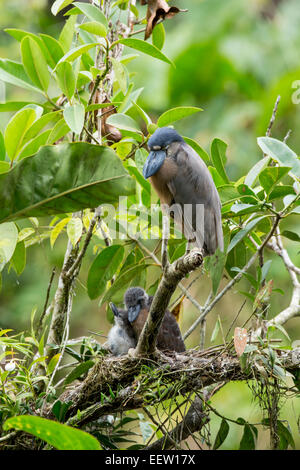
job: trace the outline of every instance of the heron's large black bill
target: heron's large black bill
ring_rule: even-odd
[[[141,308],[140,304],[135,305],[137,306],[132,306],[128,308],[128,321],[132,323],[138,316],[141,309]]]
[[[159,150],[161,151],[152,151],[150,152],[146,161],[143,168],[143,174],[145,179],[146,179],[152,176],[160,169],[163,164],[166,157],[166,153],[167,152]]]

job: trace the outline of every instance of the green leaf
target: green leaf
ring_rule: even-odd
[[[225,440],[229,432],[229,428],[230,429],[227,421],[223,418],[218,432],[213,446],[213,449],[216,450],[220,447]]]
[[[219,247],[216,252],[211,256],[209,257],[208,262],[208,267],[210,271],[210,274],[212,282],[213,294],[216,295],[220,282],[222,278],[223,272],[225,266],[226,260],[226,254],[223,252],[219,250]]]
[[[5,160],[6,152],[4,138],[2,133],[0,130],[0,161],[1,161]]]
[[[216,339],[220,330],[221,330],[221,323],[219,315],[218,318],[216,322],[211,336],[210,341],[213,343]]]
[[[289,167],[281,167],[275,166],[277,167],[268,167],[263,170],[260,174],[259,176],[259,180],[262,186],[265,190],[267,194],[269,194],[273,188],[280,180],[285,175],[289,172],[291,168]]]
[[[32,82],[28,77],[25,72],[23,65],[17,62],[12,61],[7,59],[0,59],[0,79],[6,82],[16,86],[40,93],[43,93],[40,89],[34,86]]]
[[[227,144],[221,140],[217,138],[215,138],[212,143],[211,148],[211,155],[212,161],[215,167],[219,174],[222,178],[225,184],[230,182],[226,174],[224,167],[224,163],[226,162],[226,158],[225,153],[226,155]]]
[[[0,103],[0,112],[14,112],[19,110],[31,104],[33,104],[32,102],[24,101],[6,101],[8,102]]]
[[[50,240],[51,248],[53,248],[55,242],[58,236],[64,228],[66,224],[70,221],[70,217],[68,217],[61,220],[55,226],[52,230],[50,236]]]
[[[51,130],[46,130],[46,131],[38,135],[26,145],[23,148],[18,156],[19,161],[38,152],[41,146],[46,145],[47,142],[50,134],[51,134]]]
[[[121,90],[124,94],[125,95],[127,91],[128,87],[128,82],[127,77],[126,70],[123,64],[117,60],[112,57],[111,60],[113,67],[114,72],[115,74],[115,78],[117,81]]]
[[[183,137],[187,144],[194,149],[203,160],[208,163],[210,160],[210,158],[206,151],[194,140],[188,137]]]
[[[59,37],[59,41],[62,46],[64,53],[66,53],[70,50],[72,45],[75,28],[77,17],[78,16],[74,15],[69,18],[66,22],[64,27],[63,28]]]
[[[129,116],[125,114],[119,113],[118,114],[114,114],[108,117],[106,121],[109,124],[113,126],[122,130],[126,130],[128,131],[141,133],[141,131],[136,122]]]
[[[144,121],[147,125],[148,126],[152,124],[151,118],[148,115],[138,104],[133,101],[132,100],[132,104],[133,106],[140,116]]]
[[[51,7],[51,11],[54,16],[56,16],[59,11],[60,11],[72,3],[72,0],[55,0]]]
[[[6,430],[9,430],[13,428],[19,431],[23,431],[45,441],[58,450],[101,450],[100,445],[96,438],[85,432],[57,422],[36,416],[23,415],[7,419],[2,427]]]
[[[36,118],[36,111],[30,108],[28,108],[21,110],[15,114],[9,122],[6,128],[4,137],[7,155],[12,162],[16,157],[20,151],[23,145],[24,137],[27,131],[30,127]]]
[[[156,47],[155,46],[140,39],[130,38],[127,38],[116,41],[114,44],[120,43],[128,47],[132,48],[148,55],[155,58],[174,66],[173,62],[166,56]]]
[[[106,27],[102,24],[101,23],[94,21],[90,21],[92,22],[87,22],[80,25],[79,28],[81,29],[97,36],[104,37],[106,37],[106,32],[107,34]]]
[[[252,220],[247,224],[245,228],[236,233],[236,234],[232,239],[228,247],[227,253],[229,253],[243,238],[251,232],[251,231],[261,220],[266,218],[268,216],[262,216]]]
[[[259,175],[267,166],[269,162],[270,158],[271,157],[264,157],[264,158],[258,161],[251,169],[246,176],[245,181],[244,181],[247,186],[252,187],[256,181],[259,176]]]
[[[102,146],[80,142],[76,143],[65,143],[54,146],[43,146],[36,155],[24,159],[7,173],[0,175],[0,221],[6,221],[24,217],[35,217],[53,214],[59,214],[78,211],[90,207],[95,207],[105,203],[118,203],[120,195],[129,195],[135,193],[135,184],[123,167],[122,162],[110,148]]]
[[[240,443],[239,450],[255,450],[255,445],[256,437],[254,432],[252,428],[249,424],[245,424],[244,429],[243,435]]]
[[[75,104],[69,106],[64,109],[63,114],[65,120],[68,125],[72,131],[76,134],[80,134],[83,128],[85,115],[85,109],[83,105],[81,104]]]
[[[160,24],[156,24],[152,32],[152,41],[153,45],[157,47],[160,51],[162,49],[165,41],[165,29],[163,23],[158,23]]]
[[[24,37],[21,42],[21,47],[22,61],[27,74],[34,84],[39,88],[47,92],[50,80],[50,76],[47,64],[42,51],[36,41],[29,37]]]
[[[47,367],[47,374],[52,374],[58,362],[61,355],[61,353],[57,353],[59,354],[54,355],[51,359]]]
[[[0,174],[3,173],[5,173],[10,170],[10,164],[8,162],[4,161],[0,161]]]
[[[92,43],[88,44],[85,44],[74,48],[69,51],[60,59],[55,68],[54,70],[55,72],[59,64],[65,61],[71,62],[82,55],[82,54],[86,52],[90,49],[95,47],[99,44],[97,43]]]
[[[276,139],[269,137],[259,137],[257,140],[258,144],[264,153],[268,155],[282,166],[292,168],[291,172],[300,179],[300,161],[295,153],[284,143]]]
[[[86,17],[93,21],[99,22],[105,26],[107,29],[108,25],[108,24],[107,20],[105,16],[99,8],[93,5],[81,2],[74,2],[75,7],[79,9]]]
[[[44,50],[44,53],[46,49],[46,57],[47,61],[51,67],[52,68],[54,68],[59,60],[63,57],[64,53],[64,51],[61,45],[56,39],[51,36],[44,34],[40,34],[41,37],[45,47]]]
[[[182,119],[186,117],[194,114],[203,110],[201,108],[193,107],[176,107],[178,108],[173,108],[165,112],[158,118],[157,123],[158,126],[161,127],[167,126],[172,123],[178,120]]]
[[[296,195],[295,190],[293,186],[289,186],[278,184],[280,185],[275,185],[274,189],[273,189],[269,195],[268,200],[270,201],[274,200],[278,198],[282,199],[287,195],[291,195],[289,194]]]
[[[90,360],[87,361],[82,363],[81,363],[73,370],[70,373],[65,379],[64,385],[68,385],[78,378],[84,374],[94,365],[94,361]]]
[[[293,241],[300,242],[300,236],[296,233],[288,230],[284,230],[281,234],[283,236]]]
[[[67,226],[67,231],[68,237],[74,247],[80,239],[82,235],[83,226],[82,221],[79,217],[72,217]]]
[[[52,144],[56,142],[67,134],[70,130],[70,129],[66,122],[64,118],[62,118],[62,119],[58,121],[52,130],[48,138],[47,143],[48,144]]]
[[[50,123],[54,123],[58,122],[61,118],[61,111],[53,111],[55,112],[50,112],[46,114],[45,114],[35,121],[34,122],[30,127],[25,134],[23,141],[24,144],[36,137],[39,133],[46,125]]]
[[[94,299],[100,296],[105,290],[108,281],[112,279],[120,265],[123,259],[124,255],[124,247],[120,245],[112,245],[102,250],[98,255],[94,261],[91,266],[88,274],[87,285],[88,294],[91,299]]]
[[[11,222],[9,223],[4,223],[0,225],[0,272],[1,272],[6,263],[11,259],[15,250],[17,244],[18,236],[18,231],[16,225]],[[1,177],[6,175],[0,175]]]

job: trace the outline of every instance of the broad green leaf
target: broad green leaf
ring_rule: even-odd
[[[36,35],[32,33],[21,29],[11,28],[7,28],[3,30],[19,42],[21,42],[24,37],[28,36],[35,40],[41,47],[41,39]]]
[[[284,230],[281,234],[283,236],[293,241],[300,242],[300,236],[296,233],[288,230]]]
[[[133,120],[130,116],[120,113],[116,114],[114,114],[108,117],[106,121],[109,124],[113,126],[122,130],[126,130],[128,131],[141,133],[141,131],[139,127],[135,120]]]
[[[54,123],[58,122],[61,118],[62,116],[61,111],[53,111],[55,112],[50,112],[46,114],[45,114],[38,119],[34,121],[34,122],[27,131],[24,137],[23,142],[24,144],[36,137],[45,126],[50,123]]]
[[[183,137],[187,144],[194,149],[203,160],[207,163],[210,161],[210,158],[206,151],[194,140],[188,137]]]
[[[88,295],[92,299],[99,297],[104,291],[106,287],[108,281],[112,279],[121,263],[123,259],[124,255],[124,247],[120,245],[112,245],[102,250],[96,258],[92,264],[89,270],[87,284]]]
[[[216,295],[220,282],[222,278],[223,272],[225,266],[226,258],[226,254],[223,252],[219,250],[219,247],[216,252],[211,256],[209,257],[208,266],[208,267],[210,271],[211,281],[212,279],[213,294]]]
[[[294,152],[284,143],[276,139],[269,137],[259,137],[257,140],[258,144],[264,153],[268,155],[282,166],[292,168],[291,172],[300,179],[300,161],[295,152]]]
[[[7,223],[0,224],[0,272],[1,272],[6,263],[11,259],[15,250],[18,238],[18,232],[17,228],[15,224],[11,222]],[[4,175],[0,175],[0,177],[2,176]]]
[[[59,61],[56,66],[54,70],[56,71],[57,68],[59,64],[65,61],[71,62],[82,55],[82,54],[86,52],[90,49],[97,46],[99,44],[97,43],[92,43],[90,44],[85,44],[74,48],[67,52]]]
[[[291,168],[289,167],[281,167],[275,166],[277,167],[268,167],[263,170],[260,174],[259,176],[259,180],[262,186],[265,190],[267,194],[269,194],[273,188],[280,180],[285,175],[289,172]]]
[[[65,379],[64,385],[67,385],[71,383],[78,378],[83,374],[84,374],[94,365],[94,361],[90,360],[87,361],[82,363],[81,363],[74,369],[70,372],[70,373]]]
[[[72,217],[70,221],[68,222],[67,227],[67,231],[68,237],[74,247],[80,239],[82,235],[83,226],[82,221],[79,217]]]
[[[274,200],[278,198],[283,199],[283,197],[284,197],[288,195],[296,195],[295,190],[293,186],[282,185],[280,184],[275,186],[274,188],[269,195],[268,200],[270,201]]]
[[[59,60],[63,57],[64,53],[64,51],[61,45],[56,39],[51,36],[44,34],[40,34],[41,37],[43,42],[46,49],[47,56],[46,58],[51,68],[54,68]],[[45,53],[45,48],[44,51]]]
[[[25,145],[21,151],[18,156],[18,160],[20,161],[21,160],[37,153],[41,146],[46,145],[47,142],[50,134],[51,134],[51,130],[47,130],[42,133],[38,135],[26,145]]]
[[[220,330],[221,330],[221,323],[219,315],[218,318],[215,324],[210,340],[213,343],[216,339],[218,335]]]
[[[64,118],[62,118],[62,119],[58,121],[52,130],[48,138],[47,143],[48,144],[52,144],[56,142],[67,134],[70,130],[70,129],[66,122]]]
[[[57,353],[59,354],[54,355],[51,359],[47,367],[47,374],[52,374],[56,366],[61,355],[61,353]]]
[[[165,29],[163,23],[158,23],[160,24],[156,24],[152,32],[152,41],[153,45],[157,47],[160,51],[162,49],[165,41]]]
[[[54,16],[56,16],[59,11],[60,11],[72,3],[72,0],[55,0],[51,7],[51,11]]]
[[[85,109],[83,105],[81,104],[75,104],[69,106],[64,109],[63,114],[65,120],[68,125],[72,131],[76,134],[80,134],[83,128],[85,115]]]
[[[58,82],[59,85],[62,91],[68,99],[70,102],[75,92],[76,82],[76,78],[71,63],[67,61],[60,63],[59,64],[56,69],[56,74]]]
[[[24,37],[21,42],[21,47],[22,61],[27,74],[29,77],[37,87],[47,92],[50,80],[50,76],[47,65],[46,60],[39,46],[36,41],[29,37]]]
[[[105,16],[99,8],[93,5],[87,3],[79,2],[73,2],[74,6],[80,10],[84,15],[92,21],[94,21],[98,22],[102,24],[107,28],[108,24],[107,20]]]
[[[172,123],[178,120],[182,119],[186,117],[194,114],[203,110],[201,108],[191,107],[176,107],[178,108],[173,108],[165,112],[158,118],[157,123],[158,126],[161,127],[167,126]]]
[[[146,270],[146,264],[140,264],[130,267],[124,272],[120,274],[112,285],[106,292],[98,305],[101,305],[106,302],[111,300],[116,302],[120,302],[126,289],[130,286],[132,281],[136,279],[137,275]]]
[[[9,162],[4,161],[0,161],[0,174],[2,173],[6,173],[8,170],[9,172],[10,166]]]
[[[6,152],[4,138],[2,133],[0,130],[0,161],[1,161],[5,160]]]
[[[28,108],[21,110],[15,114],[9,122],[6,128],[4,137],[7,155],[12,162],[15,159],[22,147],[23,143],[24,137],[27,131],[33,123],[36,118],[36,113],[32,108]]]
[[[58,222],[52,230],[50,236],[50,240],[51,248],[53,248],[55,242],[58,236],[70,220],[72,218],[68,217],[63,219],[59,222]]]
[[[75,28],[77,17],[75,14],[74,16],[72,16],[66,21],[65,25],[62,30],[59,37],[59,41],[62,46],[64,53],[66,53],[70,50],[72,45]]]
[[[151,118],[148,115],[138,104],[133,101],[132,100],[132,104],[133,106],[140,116],[144,121],[147,125],[148,126],[152,124]]]
[[[23,64],[13,61],[6,59],[0,59],[0,79],[6,82],[19,87],[40,93],[43,93],[39,88],[35,87],[31,80],[27,76],[24,69]]]
[[[58,450],[101,450],[100,445],[96,438],[85,432],[57,422],[36,416],[26,415],[22,415],[7,419],[2,427],[6,430],[15,429],[19,431],[24,431],[37,437],[38,438],[43,440]]]
[[[6,101],[8,102],[0,103],[0,112],[12,112],[17,111],[31,104],[32,104],[32,102],[24,101]]]
[[[130,48],[137,50],[157,59],[158,59],[167,63],[174,66],[173,62],[166,56],[156,47],[155,46],[140,39],[130,38],[126,38],[116,41],[114,44],[120,43]]]
[[[216,450],[220,447],[225,440],[229,432],[229,428],[230,429],[227,421],[223,418],[218,432],[213,446],[213,449]]]
[[[245,228],[236,233],[236,234],[232,239],[228,247],[227,253],[229,253],[244,237],[248,235],[251,231],[259,222],[267,217],[268,216],[262,216],[252,220],[247,224]]]
[[[225,153],[226,155],[227,144],[221,140],[217,138],[215,138],[212,143],[211,148],[211,155],[212,161],[215,167],[219,174],[222,178],[225,184],[230,182],[227,176],[224,168],[224,164],[226,160]]]
[[[119,196],[134,194],[135,190],[135,184],[124,168],[121,161],[111,149],[107,147],[80,142],[76,143],[64,143],[53,146],[43,146],[36,155],[24,159],[7,173],[0,175],[0,221],[6,221],[26,217],[35,217],[53,214],[59,214],[78,211],[90,207],[95,207],[105,203],[113,204],[119,202]]]
[[[92,22],[87,22],[80,25],[79,28],[81,29],[97,36],[104,37],[106,37],[106,32],[107,34],[106,27],[102,24],[101,23],[94,21],[90,21]]]
[[[126,71],[125,66],[120,62],[112,57],[111,60],[113,67],[114,72],[116,81],[117,81],[121,90],[124,94],[125,95],[127,91],[128,87],[128,83]]]
[[[269,162],[270,158],[271,157],[264,157],[255,164],[251,169],[246,176],[245,181],[244,181],[247,186],[252,187],[256,181],[260,174],[267,166]]]
[[[242,438],[240,443],[239,450],[255,450],[256,435],[255,434],[254,429],[253,431],[254,426],[250,426],[249,424],[245,424],[244,426],[244,430]]]

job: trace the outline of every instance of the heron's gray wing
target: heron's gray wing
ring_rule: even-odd
[[[223,237],[221,215],[221,205],[218,193],[209,171],[205,164],[195,151],[185,143],[175,143],[170,146],[167,153],[174,156],[178,169],[176,176],[168,182],[168,187],[174,198],[175,203],[180,204],[183,209],[185,204],[188,211],[184,211],[185,232],[190,236],[191,232],[196,236],[197,241],[204,250],[205,254],[213,254],[218,247],[223,251]],[[189,209],[188,205],[193,205],[192,213]]]

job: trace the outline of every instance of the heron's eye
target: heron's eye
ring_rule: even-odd
[[[161,150],[161,146],[156,146],[158,145],[152,147],[154,151],[155,150],[156,151],[157,150]]]

